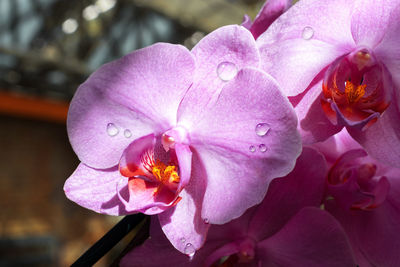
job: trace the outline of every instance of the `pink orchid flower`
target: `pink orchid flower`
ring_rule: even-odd
[[[269,26],[282,14],[292,5],[292,0],[267,0],[260,10],[255,18],[253,23],[248,15],[245,15],[243,19],[242,26],[246,27],[253,35],[256,40],[262,33],[266,31]]]
[[[349,238],[359,266],[400,266],[400,258],[398,251],[400,244],[400,169],[386,166],[368,156],[366,152],[351,138],[348,132],[344,130],[322,143],[315,145],[325,156],[330,167],[326,177],[326,196],[324,202],[325,209],[333,215],[343,226]]]
[[[163,266],[163,263],[168,262],[174,266],[328,266],[355,266],[352,255],[351,249],[344,231],[338,222],[326,212],[318,208],[324,192],[324,175],[327,171],[326,163],[322,155],[312,148],[304,148],[302,155],[298,159],[295,169],[287,176],[272,181],[265,199],[260,205],[249,210],[241,217],[224,225],[211,227],[206,244],[194,256],[192,261],[176,252],[170,245],[156,223],[152,222],[150,238],[142,246],[134,249],[123,258],[120,264],[122,266]]]
[[[257,40],[263,62],[262,68],[276,78],[294,106],[299,118],[299,127],[304,143],[308,144],[324,140],[346,127],[353,138],[362,145],[371,156],[394,166],[400,167],[400,85],[400,13],[400,0],[301,0],[293,6],[273,23]]]
[[[190,51],[179,45],[160,43],[134,52],[118,60],[105,65],[90,76],[88,80],[79,87],[72,101],[68,116],[67,127],[71,145],[81,161],[77,169],[66,182],[64,188],[67,197],[84,207],[104,214],[121,215],[140,212],[150,215],[157,214],[163,229],[168,238],[179,251],[190,254],[202,245],[210,224],[222,224],[240,216],[250,207],[261,202],[272,179],[286,175],[294,166],[296,157],[300,154],[301,144],[294,111],[274,80],[268,75],[257,69],[260,59],[254,38],[245,28],[238,26],[227,26],[214,31],[202,40]]]

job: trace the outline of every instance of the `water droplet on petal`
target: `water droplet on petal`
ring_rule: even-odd
[[[267,134],[270,129],[270,128],[269,124],[265,123],[260,123],[256,125],[255,131],[258,136],[263,136]]]
[[[209,219],[207,218],[205,218],[204,221],[205,224],[209,224]]]
[[[108,123],[107,126],[107,131],[108,135],[114,137],[112,136],[116,136],[119,132],[119,129],[115,126],[116,125],[112,123]]]
[[[259,147],[259,151],[262,152],[266,152],[267,150],[267,146],[264,144],[260,144]]]
[[[132,135],[131,131],[129,129],[125,129],[127,130],[124,130],[124,135],[126,138],[130,138]]]
[[[185,241],[187,240],[183,237],[179,240],[183,243],[187,242]]]
[[[308,26],[307,26],[303,29],[302,34],[302,38],[305,40],[309,40],[313,37],[314,33],[314,31],[312,27]]]
[[[233,79],[236,75],[238,71],[237,67],[234,63],[226,61],[221,63],[217,66],[217,74],[220,79],[224,81],[228,81]]]
[[[251,152],[255,152],[256,151],[256,147],[253,145],[252,144],[249,148],[250,153]]]
[[[191,243],[187,243],[184,249],[184,253],[188,255],[188,256],[192,258],[194,255],[196,251],[194,247]]]

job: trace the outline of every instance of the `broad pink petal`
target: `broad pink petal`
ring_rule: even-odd
[[[283,178],[278,178],[273,180],[270,185],[266,196],[262,203],[258,206],[253,216],[249,225],[249,235],[258,240],[263,239],[275,233],[284,226],[291,217],[304,207],[309,206],[314,206],[319,207],[323,197],[324,192],[325,178],[327,171],[326,163],[322,155],[314,149],[308,147],[304,147],[301,155],[297,160],[296,165],[292,172]]]
[[[325,43],[318,40],[304,40],[300,38],[276,42],[272,44],[265,45],[258,41],[262,60],[261,69],[272,75],[280,84],[285,95],[290,96],[294,96],[303,92],[317,75],[327,66],[333,62],[336,58],[350,51],[350,49],[341,49],[337,46]]]
[[[262,62],[262,69],[269,73],[278,80],[285,94],[289,96],[294,96],[304,91],[318,73],[338,57],[351,51],[355,46],[350,30],[350,18],[351,8],[353,4],[353,0],[328,1],[330,0],[307,0],[298,2],[276,20],[257,40],[257,44],[260,50]]]
[[[387,177],[390,183],[390,192],[385,201],[378,207],[370,211],[352,210],[343,210],[338,205],[334,205],[333,200],[326,202],[325,208],[338,219],[346,231],[350,239],[357,259],[357,263],[361,266],[398,266],[400,263],[400,256],[398,252],[400,245],[400,226],[398,222],[400,221],[400,203],[399,199],[400,189],[400,172],[398,168],[392,173],[396,176]]]
[[[117,196],[117,184],[120,183],[121,193],[119,194],[127,196],[128,193],[127,186],[128,179],[120,175],[117,167],[104,170],[97,170],[89,167],[81,163],[70,177],[66,180],[64,187],[65,194],[69,199],[86,208],[101,213],[112,215],[124,215],[129,213],[125,209],[123,204]]]
[[[181,192],[180,197],[183,197],[176,206],[167,210],[159,215],[160,223],[165,234],[174,247],[182,253],[192,256],[198,249],[202,247],[206,239],[208,229],[210,225],[204,222],[204,221],[201,217],[201,203],[193,196],[186,189]]]
[[[159,220],[164,232],[174,247],[183,253],[188,254],[192,254],[202,246],[205,241],[209,225],[201,216],[202,205],[206,184],[206,182],[203,178],[203,170],[196,168],[192,168],[192,174],[189,182],[180,194],[181,199],[174,208],[172,208],[159,215]],[[198,158],[196,153],[194,153],[193,162],[197,162]]]
[[[364,131],[361,131],[353,129],[348,129],[349,132],[354,139],[361,144],[366,151],[374,158],[384,163],[400,168],[400,123],[399,125],[400,114],[399,109],[392,103],[388,108],[376,122]]]
[[[269,0],[265,2],[265,3],[258,14],[254,20],[253,24],[251,25],[250,30],[256,40],[263,32],[265,32],[272,23],[283,13],[292,5],[292,0]]]
[[[393,103],[397,104],[398,108],[400,109],[400,51],[400,46],[398,45],[400,42],[400,23],[398,23],[400,20],[400,3],[392,12],[389,23],[388,27],[385,32],[382,42],[378,45],[374,51],[374,53],[381,62],[386,66],[392,77],[392,79],[395,85],[395,92],[393,100],[392,98]]]
[[[168,265],[169,266],[184,267],[188,266],[193,267],[204,267],[204,260],[219,247],[222,246],[224,241],[208,241],[200,250],[196,252],[192,260],[186,255],[180,252],[173,247],[161,229],[157,217],[152,216],[151,221],[150,233],[151,239],[146,240],[144,244],[130,251],[120,262],[120,266],[132,266],[155,267]]]
[[[357,45],[365,46],[370,48],[374,48],[382,39],[385,34],[388,24],[390,20],[390,16],[393,10],[398,4],[398,2],[390,0],[382,0],[370,1],[356,0],[354,6],[351,21],[351,31],[354,39]]]
[[[67,124],[68,134],[73,148],[81,161],[89,166],[97,168],[106,168],[114,166],[118,163],[123,151],[132,140],[154,132],[159,135],[163,130],[167,130],[171,125],[176,123],[176,114],[180,101],[192,82],[195,65],[193,57],[186,48],[182,46],[159,43],[132,53],[120,59],[103,66],[89,77],[87,81],[79,87],[72,101],[69,112]],[[109,124],[115,127],[110,131],[106,131]]]
[[[303,209],[298,213],[277,233],[273,236],[259,243],[258,248],[258,256],[264,261],[266,266],[283,266],[287,267],[296,266],[325,266],[350,267],[355,266],[348,240],[340,224],[330,215],[326,212],[314,207],[309,207]]]
[[[231,25],[219,28],[205,37],[193,48],[192,53],[196,60],[196,70],[193,84],[180,105],[178,114],[179,122],[184,125],[189,130],[194,123],[202,116],[203,111],[213,104],[213,103],[228,80],[233,79],[238,71],[245,67],[253,66],[258,68],[259,62],[259,53],[256,46],[255,41],[250,32],[242,26]]]
[[[304,95],[299,95],[295,97],[291,98],[291,101],[296,102],[295,109],[299,122],[298,128],[300,133],[302,137],[303,144],[314,144],[312,143],[323,141],[341,130],[343,126],[337,126],[332,124],[327,117],[324,112],[321,106],[322,82],[320,79],[316,84],[306,91]]]
[[[202,217],[215,224],[222,224],[240,216],[248,208],[261,202],[266,192],[268,184],[273,178],[284,176],[293,169],[295,160],[300,153],[300,139],[296,128],[297,120],[289,102],[281,93],[278,86],[269,76],[255,69],[244,69],[238,73],[235,79],[227,84],[222,91],[213,107],[203,111],[203,119],[197,122],[191,129],[191,144],[198,153],[202,164],[207,172],[207,187],[204,199]]]

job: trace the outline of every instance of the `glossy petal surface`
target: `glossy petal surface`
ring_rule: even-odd
[[[335,266],[339,267],[346,266],[355,266],[350,247],[345,234],[339,223],[329,214],[317,208],[308,207],[303,209],[288,222],[285,227],[272,237],[263,241],[259,245],[259,253],[260,257],[273,266]]]
[[[270,26],[268,30],[257,39],[257,44],[260,50],[262,61],[262,69],[269,73],[278,80],[285,94],[289,96],[294,96],[304,91],[318,73],[332,62],[338,57],[350,51],[354,48],[354,43],[350,29],[350,11],[354,1],[347,0],[334,1],[324,0],[311,0],[309,1],[301,1],[297,3],[281,16]]]
[[[204,38],[192,49],[192,53],[196,61],[196,70],[194,78],[194,84],[185,96],[179,108],[178,114],[179,122],[183,125],[190,131],[192,126],[203,116],[203,111],[213,105],[216,99],[227,82],[233,79],[240,70],[245,67],[258,67],[259,63],[259,54],[254,39],[249,31],[243,27],[232,25],[222,27],[211,33]]]
[[[290,105],[280,92],[279,88],[271,78],[259,71],[251,69],[246,69],[238,73],[237,77],[225,86],[213,107],[205,111],[203,119],[193,126],[191,138],[194,149],[198,152],[201,161],[207,173],[207,187],[204,199],[202,216],[209,219],[211,223],[221,224],[239,216],[248,208],[262,201],[271,178],[283,176],[293,169],[294,160],[300,153],[300,140],[296,128],[296,118]],[[268,131],[257,133],[256,127],[260,124],[268,126]]]
[[[81,163],[72,175],[69,177],[64,186],[64,190],[67,197],[81,206],[97,212],[112,215],[124,215],[129,213],[125,209],[123,204],[119,199],[117,195],[117,185],[120,184],[120,194],[126,196],[128,195],[127,183],[128,181],[126,178],[121,176],[117,168],[113,168],[105,170],[97,170],[89,167]]]
[[[116,165],[123,151],[132,140],[151,133],[160,133],[176,122],[176,114],[180,101],[193,81],[194,61],[188,50],[181,46],[166,44],[157,44],[152,46],[136,51],[120,59],[103,66],[89,77],[87,81],[80,86],[73,99],[70,107],[67,124],[68,133],[72,147],[82,162],[92,167],[99,168],[108,168]],[[114,130],[110,133],[107,128],[111,122],[117,128],[118,133]],[[131,136],[127,139],[123,133],[127,129],[131,132]]]

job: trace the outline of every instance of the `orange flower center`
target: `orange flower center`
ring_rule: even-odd
[[[347,98],[348,103],[350,104],[358,102],[365,94],[365,89],[367,86],[368,85],[364,84],[356,86],[350,81],[348,79],[345,84],[345,94]]]
[[[162,183],[165,184],[178,184],[180,180],[180,178],[177,171],[177,167],[174,165],[167,165],[162,162],[158,160],[157,160],[155,164],[152,167],[152,173],[156,178],[158,180]]]

